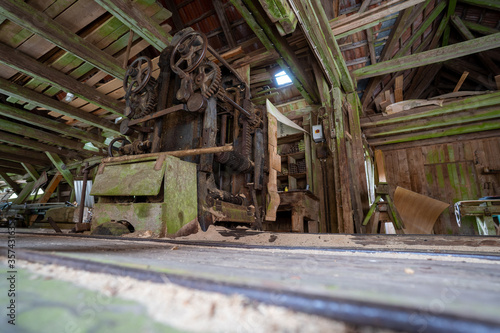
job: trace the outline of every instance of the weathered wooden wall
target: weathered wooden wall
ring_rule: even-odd
[[[434,228],[435,234],[475,234],[473,220],[462,221],[462,227],[458,227],[454,214],[453,204],[458,201],[476,199],[486,196],[500,196],[500,174],[485,173],[484,168],[500,170],[500,137],[489,138],[400,149],[384,150],[387,176],[392,198],[397,185],[448,203],[450,207],[442,213]]]

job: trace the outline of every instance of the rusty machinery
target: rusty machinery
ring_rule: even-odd
[[[118,205],[167,203],[177,199],[177,207],[169,206],[158,208],[163,220],[186,214],[192,207],[179,208],[179,202],[185,204],[186,198],[180,199],[171,191],[189,192],[179,179],[185,176],[192,189],[193,176],[196,187],[196,210],[197,220],[204,231],[213,223],[243,223],[260,228],[265,200],[265,169],[267,146],[267,132],[264,109],[251,104],[249,87],[237,72],[215,51],[209,46],[205,35],[188,28],[177,33],[173,38],[171,45],[162,52],[159,59],[159,75],[154,79],[152,61],[146,57],[139,57],[128,68],[124,82],[126,106],[125,119],[121,122],[120,131],[125,136],[138,139],[115,138],[109,145],[110,158],[104,160],[97,174],[93,191],[100,198],[94,216],[98,224],[111,219],[132,219],[131,223],[141,224],[138,208],[116,209]],[[134,182],[147,182],[142,186],[155,187],[144,179],[157,177],[165,186],[159,186],[157,194],[151,193],[134,183],[129,186],[128,191],[111,189],[118,183],[130,182],[129,172],[135,173]],[[172,152],[182,160],[167,162],[165,176],[152,176],[160,168],[158,160],[162,152]],[[188,222],[184,215],[182,220],[174,223],[175,227],[165,226],[157,230],[159,235],[172,234]],[[152,159],[158,159],[148,167],[156,168],[150,172],[135,163]],[[117,166],[121,169],[112,174],[104,175],[105,171]],[[191,164],[196,166],[196,172],[186,171]],[[177,214],[170,214],[164,210],[177,209]],[[208,53],[213,55],[214,61],[209,60]],[[137,179],[137,170],[141,170],[141,176]],[[168,173],[175,175],[169,178]]]

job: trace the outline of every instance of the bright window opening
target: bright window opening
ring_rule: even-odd
[[[278,73],[275,76],[277,83],[279,86],[287,84],[292,82],[292,81],[289,76],[284,72],[286,71],[282,71]]]

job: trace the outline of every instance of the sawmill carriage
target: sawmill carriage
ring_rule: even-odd
[[[163,237],[167,235],[188,233],[199,225],[204,232],[211,224],[237,225],[242,224],[261,229],[266,203],[266,173],[269,163],[267,147],[267,124],[265,108],[251,104],[249,86],[241,76],[214,50],[209,46],[205,35],[190,28],[186,28],[174,35],[171,45],[160,54],[158,77],[154,77],[155,68],[148,57],[138,57],[128,68],[124,82],[126,109],[119,130],[124,136],[113,140],[109,146],[109,158],[104,159],[99,167],[91,193],[98,198],[93,217],[93,228],[111,221],[128,221],[136,231],[151,230],[155,236]]]

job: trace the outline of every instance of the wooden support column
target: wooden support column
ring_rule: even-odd
[[[67,167],[66,165],[57,154],[46,152],[47,157],[51,160],[52,163],[56,168],[62,175],[73,190],[74,192],[73,176],[71,172]]]
[[[4,179],[7,184],[13,189],[16,194],[20,194],[22,190],[20,186],[8,176],[4,169],[0,169],[0,177]]]
[[[172,38],[168,33],[171,29],[169,25],[166,30],[163,28],[151,18],[147,16],[145,12],[141,10],[131,1],[113,0],[95,0],[98,3],[114,16],[140,36],[145,40],[146,40],[155,48],[159,51],[162,51],[169,45]]]
[[[346,147],[346,141],[344,124],[345,120],[342,108],[343,95],[339,88],[333,88],[332,90],[334,123],[335,129],[336,144],[338,159],[338,166],[340,178],[340,189],[337,189],[341,196],[341,203],[342,201],[341,211],[343,223],[342,233],[354,233],[354,228],[353,211],[351,199],[351,188],[348,159]]]
[[[353,71],[354,75],[359,79],[373,77],[396,72],[449,60],[484,51],[500,47],[500,33],[495,34],[460,43],[455,44],[444,47],[383,62],[361,68]]]
[[[38,180],[38,179],[40,176],[36,169],[35,170],[34,166],[28,163],[21,163],[21,164],[26,171],[27,171],[30,176],[34,181]]]
[[[116,59],[72,32],[43,12],[39,11],[23,1],[19,0],[4,0],[0,9],[0,14],[19,25],[50,41],[61,48],[75,55],[81,59],[92,64],[96,67],[113,76],[120,79],[124,78],[125,72]]]
[[[63,91],[70,92],[79,97],[108,111],[121,116],[123,115],[124,104],[98,91],[59,71],[39,62],[23,53],[4,44],[0,43],[0,63],[16,69],[42,82],[57,88]]]
[[[174,23],[175,29],[173,30],[178,31],[179,31],[185,28],[185,26],[178,11],[176,3],[172,0],[165,0],[166,7],[172,14],[172,19]]]
[[[89,125],[113,132],[115,134],[120,135],[119,126],[105,119],[73,107],[65,103],[56,100],[42,94],[0,78],[0,92],[30,102],[31,104],[46,108],[75,119]],[[35,124],[38,126],[84,140],[89,141],[99,147],[105,147],[102,136],[83,131],[64,124],[35,114],[9,105],[0,103],[0,113],[10,118],[20,121]]]
[[[357,210],[355,213],[357,218],[355,219],[357,230],[355,231],[366,233],[362,230],[361,225],[364,215],[370,209],[369,201],[369,197],[366,172],[365,167],[365,162],[363,142],[363,135],[361,129],[360,117],[361,111],[361,105],[357,93],[350,93],[346,95],[346,105],[348,112],[349,121],[352,138],[352,153],[354,168],[351,180],[352,180],[355,185],[355,190],[354,197],[359,200]]]

